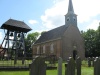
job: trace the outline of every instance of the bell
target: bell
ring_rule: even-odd
[[[19,32],[18,37],[20,37],[20,33]]]
[[[10,34],[11,38],[13,36],[13,32],[11,32]]]

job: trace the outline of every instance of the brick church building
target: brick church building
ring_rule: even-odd
[[[33,57],[41,55],[42,56],[46,56],[55,55],[58,59],[58,57],[62,57],[64,61],[65,60],[68,59],[69,56],[72,56],[74,59],[76,56],[80,56],[83,59],[85,56],[84,41],[77,26],[77,16],[74,12],[72,1],[73,0],[69,0],[68,12],[65,16],[65,25],[63,25],[61,26],[46,32],[42,34],[38,40],[36,41],[32,47],[33,51]]]

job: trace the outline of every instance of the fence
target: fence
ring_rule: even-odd
[[[22,58],[18,58],[16,61],[16,64],[14,60],[15,59],[11,59],[7,60],[9,59],[5,60],[7,59],[1,60],[0,61],[0,70],[29,70],[29,64],[32,63],[32,58],[24,58],[24,61]]]

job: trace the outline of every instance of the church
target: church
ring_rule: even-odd
[[[46,32],[42,34],[38,40],[34,43],[32,47],[33,53],[33,57],[38,56],[52,56],[50,55],[56,56],[56,58],[62,57],[63,61],[64,60],[68,59],[69,56],[72,56],[75,60],[76,56],[80,56],[83,60],[85,56],[84,40],[80,33],[80,32],[77,26],[77,16],[74,12],[73,3],[72,5],[72,0],[69,0],[68,11],[66,15],[65,16],[65,25],[63,25],[61,26]]]

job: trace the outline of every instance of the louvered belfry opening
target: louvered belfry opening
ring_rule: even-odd
[[[1,25],[1,29],[3,29],[5,33],[5,36],[2,42],[1,46],[3,50],[2,51],[3,54],[2,55],[3,59],[2,57],[3,60],[6,56],[6,59],[13,59],[14,60],[14,64],[17,64],[17,61],[20,56],[22,60],[22,64],[24,64],[25,56],[26,58],[25,45],[25,41],[24,40],[25,34],[31,30],[32,30],[29,26],[22,21],[14,20],[15,19],[10,19],[8,20],[3,24]]]

